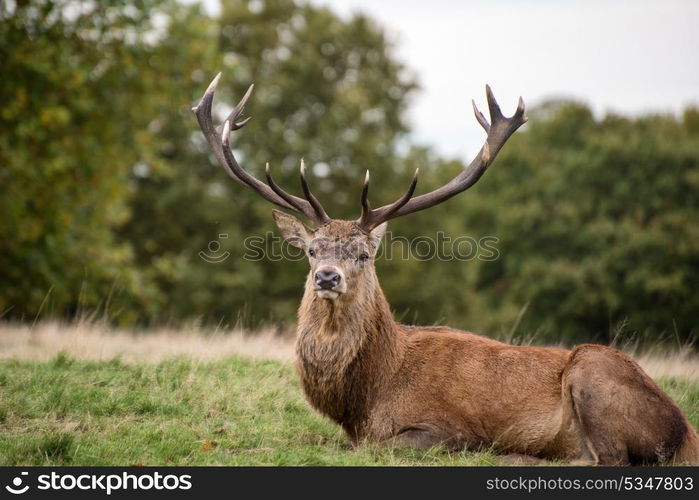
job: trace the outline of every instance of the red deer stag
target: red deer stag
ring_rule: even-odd
[[[474,106],[475,117],[488,135],[475,160],[450,182],[431,192],[414,197],[418,170],[404,195],[392,204],[372,209],[368,199],[368,172],[361,193],[362,214],[357,221],[331,219],[309,188],[302,161],[300,175],[304,199],[288,193],[275,183],[266,165],[267,185],[241,168],[229,146],[229,133],[244,126],[250,118],[239,120],[252,90],[252,86],[218,129],[212,124],[211,109],[219,73],[193,111],[216,158],[231,177],[279,207],[303,215],[314,224],[313,230],[288,214],[274,210],[273,216],[286,241],[306,251],[311,266],[299,311],[296,344],[298,372],[307,398],[315,408],[341,425],[355,446],[367,441],[422,448],[438,445],[454,449],[490,447],[501,452],[600,464],[699,463],[699,438],[680,409],[628,355],[603,345],[581,345],[572,350],[514,346],[450,328],[405,326],[395,321],[375,274],[374,257],[389,220],[431,207],[471,187],[481,177],[509,137],[526,121],[522,98],[512,118],[504,117],[489,87],[485,87],[491,122]]]

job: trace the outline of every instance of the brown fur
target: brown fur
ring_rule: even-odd
[[[439,445],[454,449],[492,447],[502,452],[601,464],[699,463],[699,438],[677,405],[649,378],[632,358],[607,346],[583,345],[571,350],[507,345],[494,340],[444,327],[409,327],[396,323],[376,277],[373,258],[386,225],[364,234],[354,222],[333,221],[312,232],[289,215],[275,212],[275,220],[287,239],[315,252],[298,315],[297,367],[307,399],[315,408],[341,425],[356,446],[367,440],[423,448]],[[322,265],[342,272],[344,291],[331,300],[319,293],[314,284],[314,272]],[[367,251],[372,258],[363,263],[358,256]]]

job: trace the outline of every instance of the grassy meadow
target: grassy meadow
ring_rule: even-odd
[[[0,465],[413,465],[497,465],[498,457],[490,453],[449,453],[438,450],[420,452],[374,447],[352,449],[338,426],[311,410],[305,401],[293,369],[291,339],[266,331],[255,337],[239,333],[156,332],[140,336],[77,326],[66,328],[52,324],[29,327],[0,327]],[[694,426],[699,426],[699,378],[696,355],[681,353],[669,358],[641,357],[641,362],[687,413]]]

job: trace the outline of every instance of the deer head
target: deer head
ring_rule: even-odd
[[[508,118],[503,115],[489,86],[485,87],[491,122],[487,120],[473,102],[474,115],[487,134],[487,138],[475,159],[460,173],[445,185],[428,193],[413,197],[418,177],[418,168],[404,195],[392,203],[373,210],[368,198],[370,176],[367,170],[360,199],[362,210],[360,217],[353,221],[331,219],[318,200],[312,193],[306,178],[304,163],[301,159],[300,178],[304,198],[297,197],[285,191],[274,182],[268,162],[265,169],[267,185],[240,167],[229,145],[230,133],[246,125],[251,117],[241,119],[246,104],[255,86],[251,86],[220,127],[213,126],[211,112],[214,93],[222,74],[218,73],[193,111],[208,142],[219,162],[233,179],[278,206],[303,216],[314,226],[310,228],[294,217],[278,210],[273,211],[275,222],[288,242],[306,252],[311,268],[307,284],[319,298],[330,300],[351,297],[356,292],[354,285],[375,277],[373,261],[389,220],[434,206],[469,188],[478,181],[508,139],[526,120],[521,96],[515,114]]]
[[[367,283],[375,280],[373,261],[386,228],[386,222],[368,231],[363,230],[353,221],[332,220],[314,230],[309,228],[293,216],[274,210],[273,216],[277,225],[287,242],[304,250],[309,260],[310,268],[307,286],[311,287],[319,298],[335,300],[342,296],[354,297],[358,290],[353,286],[357,283]]]

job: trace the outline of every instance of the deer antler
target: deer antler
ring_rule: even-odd
[[[485,87],[491,122],[490,124],[473,101],[474,115],[487,134],[486,141],[476,157],[460,174],[443,186],[431,192],[412,198],[417,184],[418,168],[404,196],[394,202],[372,210],[368,199],[369,175],[367,171],[361,196],[362,214],[356,222],[361,229],[368,232],[385,221],[434,206],[469,188],[478,181],[510,136],[527,120],[524,114],[524,103],[521,96],[515,114],[508,118],[503,115],[489,86]],[[268,186],[245,171],[238,163],[229,145],[230,132],[244,127],[249,121],[250,117],[238,121],[255,85],[251,85],[241,100],[234,108],[220,127],[213,127],[211,111],[214,94],[221,76],[220,72],[210,84],[198,105],[192,109],[211,148],[219,162],[233,179],[256,192],[265,199],[283,208],[291,210],[303,215],[319,226],[325,224],[331,220],[316,197],[311,192],[305,174],[305,166],[302,158],[300,169],[301,185],[305,199],[290,194],[274,183],[268,162],[265,171]]]
[[[487,133],[486,141],[476,157],[459,175],[443,186],[431,192],[412,198],[417,180],[418,171],[416,170],[414,177],[407,191],[400,199],[393,203],[376,209],[371,209],[368,199],[368,192],[369,176],[367,171],[361,197],[362,215],[356,222],[363,230],[368,231],[388,220],[432,207],[469,188],[478,181],[508,139],[527,119],[524,115],[524,102],[520,96],[517,109],[513,116],[508,118],[503,115],[490,87],[486,84],[486,93],[491,121],[491,124],[478,109],[474,101],[472,101],[475,116],[477,120]]]
[[[291,210],[305,216],[319,226],[331,221],[320,203],[311,192],[306,179],[304,162],[301,160],[300,172],[302,189],[306,199],[299,198],[282,190],[272,179],[269,164],[266,164],[266,175],[269,186],[265,184],[240,167],[230,147],[229,140],[230,132],[240,129],[248,123],[251,117],[238,121],[255,86],[251,84],[244,96],[231,112],[221,126],[217,127],[213,125],[211,113],[213,97],[221,76],[220,72],[213,80],[207,89],[198,105],[192,108],[197,118],[201,129],[217,159],[226,171],[234,180],[258,193],[265,199],[283,208]]]

